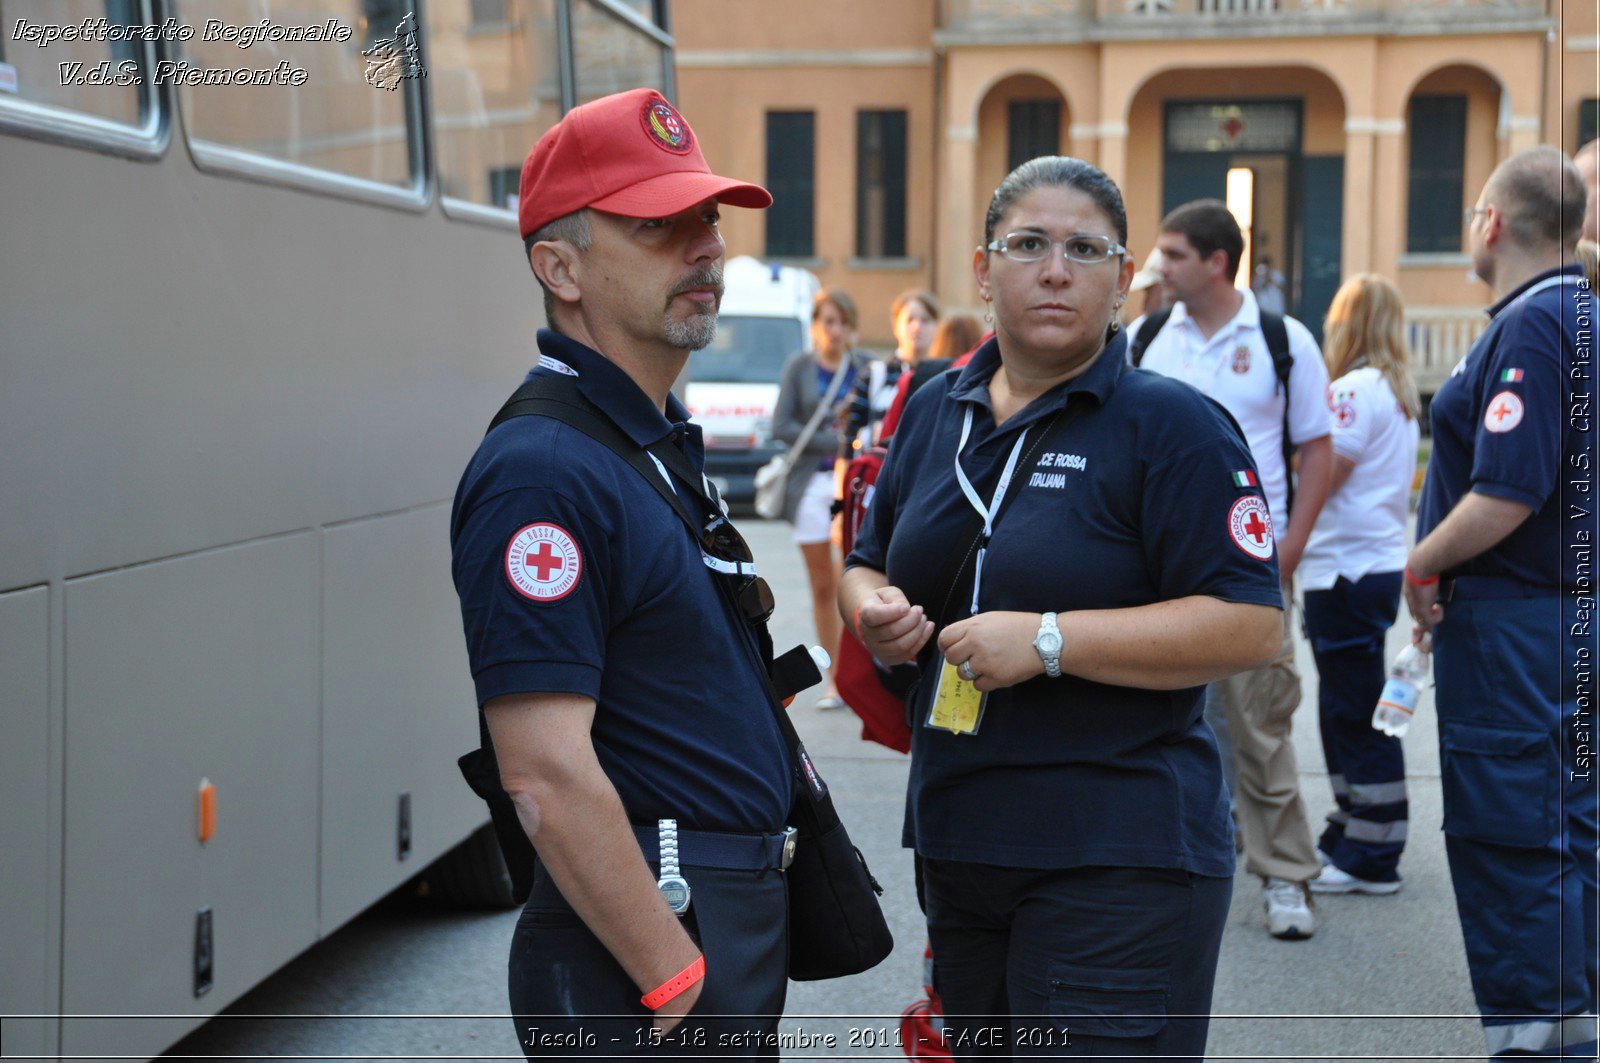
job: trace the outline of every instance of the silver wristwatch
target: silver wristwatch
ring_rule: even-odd
[[[660,819],[658,823],[659,851],[659,869],[658,888],[670,909],[681,917],[690,906],[690,886],[680,873],[677,824],[675,819]]]
[[[1063,646],[1063,639],[1057,624],[1057,614],[1053,612],[1045,612],[1033,645],[1043,662],[1046,675],[1052,678],[1057,678],[1061,676],[1060,657]]]

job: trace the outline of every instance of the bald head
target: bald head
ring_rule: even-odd
[[[1484,204],[1500,208],[1509,239],[1524,251],[1533,253],[1570,252],[1582,228],[1587,200],[1587,191],[1575,165],[1558,150],[1549,146],[1541,146],[1520,152],[1503,162],[1492,174],[1482,196]]]
[[[1586,143],[1574,157],[1574,163],[1587,190],[1587,202],[1582,231],[1582,238],[1591,241],[1600,242],[1600,138]]]

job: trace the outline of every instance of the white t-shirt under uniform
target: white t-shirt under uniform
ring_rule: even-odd
[[[1333,587],[1341,575],[1354,582],[1371,573],[1400,571],[1405,565],[1408,500],[1415,473],[1419,436],[1419,422],[1407,416],[1380,370],[1363,366],[1342,377],[1331,386],[1329,402],[1335,419],[1332,446],[1335,454],[1356,463],[1346,483],[1326,501],[1310,537],[1297,574],[1306,590],[1324,590]]]
[[[1284,424],[1283,398],[1260,325],[1260,312],[1254,294],[1241,290],[1242,304],[1237,314],[1207,341],[1180,301],[1173,309],[1169,319],[1145,351],[1140,367],[1185,381],[1224,406],[1243,429],[1268,503],[1276,537],[1287,528],[1287,475],[1283,460],[1282,440]],[[1290,441],[1296,446],[1329,434],[1332,427],[1327,399],[1328,373],[1315,339],[1300,321],[1284,318],[1293,362],[1288,384]],[[1130,338],[1143,323],[1142,318],[1130,328]]]

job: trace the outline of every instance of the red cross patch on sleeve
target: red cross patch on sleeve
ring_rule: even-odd
[[[524,597],[538,602],[553,602],[564,598],[575,589],[582,575],[583,561],[581,552],[573,536],[558,525],[546,521],[525,525],[513,535],[508,545],[505,558],[505,571],[511,586]]]
[[[1228,517],[1228,528],[1231,539],[1240,550],[1256,560],[1267,561],[1273,556],[1274,542],[1270,513],[1264,500],[1255,494],[1240,498],[1232,507]]]
[[[1496,433],[1509,432],[1520,424],[1524,414],[1524,407],[1522,399],[1512,391],[1501,391],[1491,400],[1485,412],[1484,425],[1489,432]]]

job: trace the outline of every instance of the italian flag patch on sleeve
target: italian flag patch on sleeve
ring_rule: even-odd
[[[1232,473],[1233,484],[1237,487],[1253,487],[1258,486],[1258,481],[1256,476],[1252,471],[1246,470],[1242,470]]]
[[[1504,383],[1518,383],[1522,381],[1524,374],[1522,369],[1516,368],[1504,370],[1500,377],[1500,381]]]

